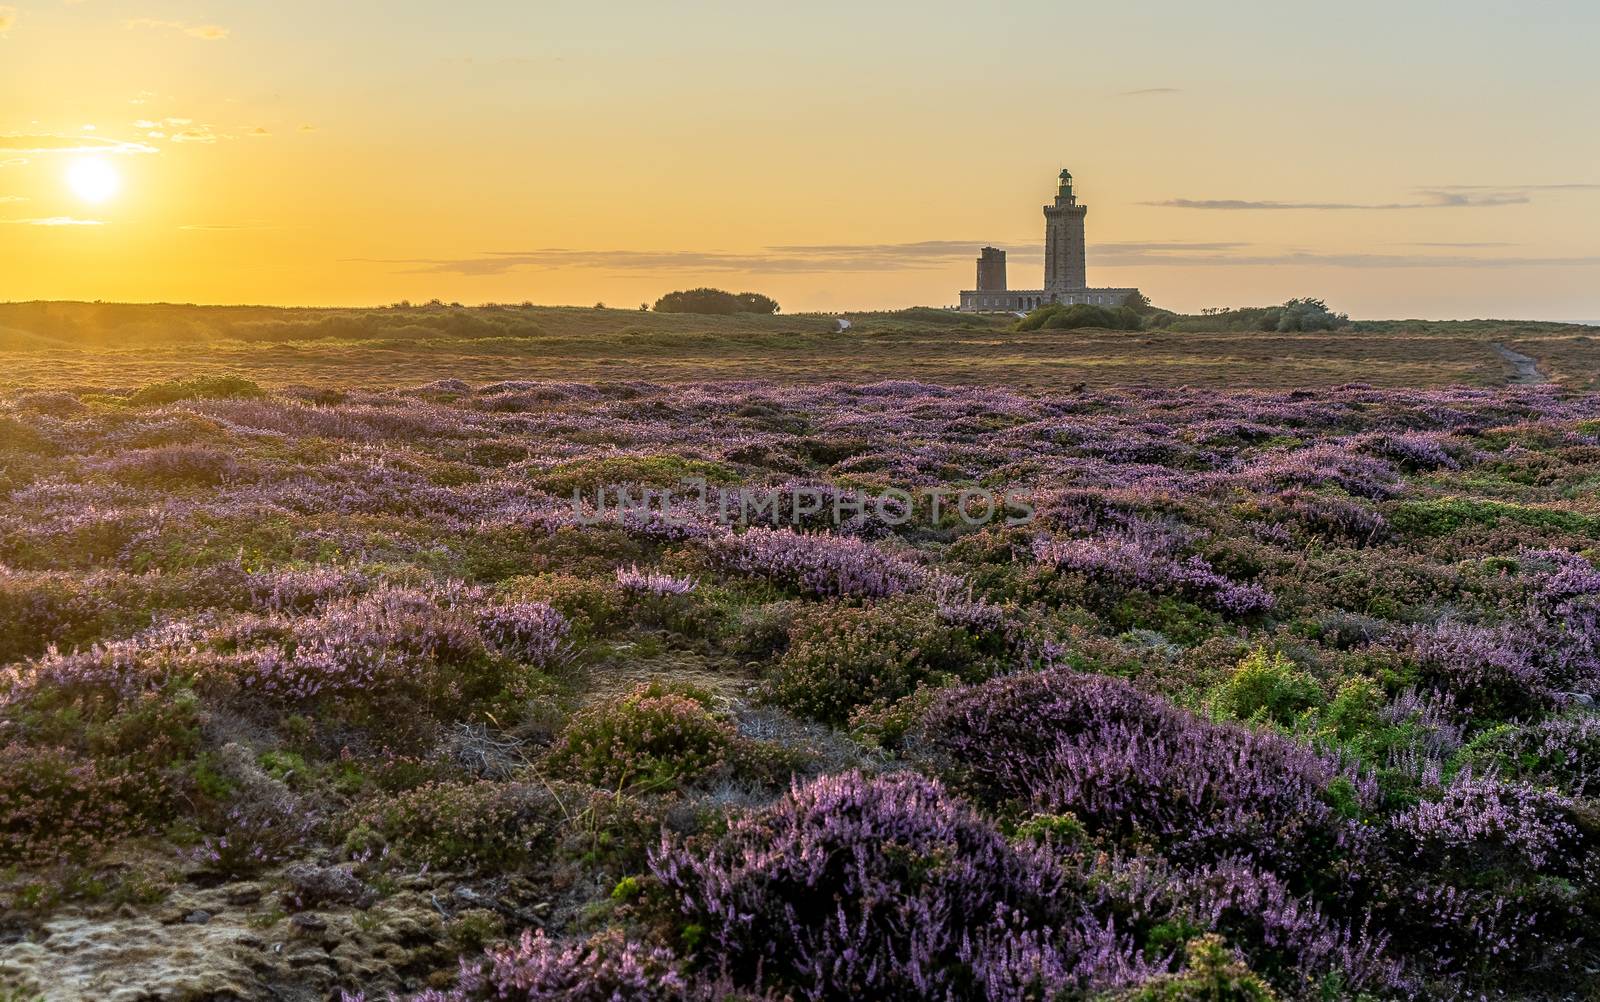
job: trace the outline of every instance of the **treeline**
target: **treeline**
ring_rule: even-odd
[[[1347,315],[1331,311],[1323,300],[1311,298],[1292,299],[1279,306],[1208,310],[1198,315],[1185,315],[1153,307],[1142,294],[1135,292],[1127,297],[1121,305],[1110,307],[1087,304],[1048,304],[1031,311],[1014,326],[1019,331],[1086,329],[1129,330],[1153,329],[1198,333],[1259,331],[1264,332],[1297,332],[1332,331],[1351,323]]]
[[[1235,331],[1298,332],[1332,331],[1350,324],[1347,314],[1333,312],[1322,299],[1296,298],[1277,306],[1208,310],[1198,315],[1184,315],[1158,310],[1152,312],[1145,326],[1183,332],[1231,332]]]
[[[704,287],[668,293],[657,300],[653,307],[656,312],[720,315],[730,315],[743,313],[771,315],[778,311],[780,305],[770,297],[753,292],[733,293],[718,289]]]

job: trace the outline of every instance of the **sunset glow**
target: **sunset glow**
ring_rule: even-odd
[[[1008,248],[1017,275],[1041,273],[1040,211],[1059,167],[1070,164],[1090,207],[1090,284],[1141,287],[1156,303],[1187,311],[1322,295],[1357,316],[1516,317],[1600,321],[1600,132],[1586,127],[1600,74],[1589,50],[1600,26],[1600,6],[1568,0],[1520,8],[1479,3],[1289,5],[1247,0],[1228,14],[1170,0],[1133,5],[1008,2],[989,11],[975,36],[971,4],[646,4],[510,3],[188,4],[36,1],[16,5],[0,41],[0,258],[29,263],[8,291],[18,297],[361,305],[405,299],[633,305],[694,283],[762,290],[793,310],[954,304],[984,243]],[[3,225],[84,214],[89,205],[104,226]]]
[[[83,201],[92,204],[103,203],[116,195],[121,187],[121,177],[108,162],[99,158],[85,158],[73,162],[68,166],[65,177],[68,185],[76,196]]]

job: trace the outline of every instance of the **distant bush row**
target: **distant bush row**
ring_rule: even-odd
[[[725,315],[742,313],[773,314],[778,313],[779,303],[764,295],[748,292],[736,294],[717,289],[703,287],[687,290],[671,292],[657,300],[653,307],[656,312]]]
[[[1146,325],[1183,332],[1218,332],[1241,331],[1303,332],[1336,330],[1350,323],[1348,315],[1331,311],[1322,299],[1298,298],[1289,300],[1280,306],[1258,307],[1208,311],[1198,315],[1183,315],[1156,310]]]

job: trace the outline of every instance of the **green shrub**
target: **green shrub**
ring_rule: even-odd
[[[384,848],[403,862],[439,867],[496,871],[518,866],[548,854],[562,818],[558,803],[544,787],[521,784],[500,784],[485,780],[474,782],[436,782],[364,804],[355,811],[344,841],[345,852],[358,859],[378,858]]]
[[[1569,511],[1534,507],[1504,502],[1455,497],[1403,502],[1396,505],[1388,517],[1393,528],[1408,536],[1426,538],[1447,535],[1465,526],[1495,526],[1503,520],[1531,527],[1553,529],[1568,532],[1590,534],[1600,533],[1600,518]]]
[[[684,313],[718,315],[731,315],[740,313],[773,314],[778,311],[778,303],[769,297],[749,292],[735,294],[712,288],[701,287],[693,289],[668,293],[655,302],[654,311],[664,313]]]
[[[1324,695],[1316,680],[1296,666],[1281,653],[1270,653],[1260,647],[1241,661],[1230,677],[1213,689],[1208,701],[1215,714],[1251,722],[1268,722],[1284,727],[1293,726],[1305,713],[1323,702]]]
[[[1141,324],[1139,315],[1134,309],[1124,306],[1104,307],[1091,304],[1065,304],[1053,303],[1039,307],[1017,322],[1015,329],[1019,331],[1052,330],[1067,330],[1093,328],[1112,330],[1138,330]]]
[[[584,500],[592,503],[598,490],[605,489],[608,508],[618,503],[615,488],[628,487],[636,492],[640,487],[677,488],[683,480],[698,478],[714,484],[732,484],[738,481],[737,472],[720,463],[667,455],[590,458],[561,463],[534,477],[534,485],[561,498],[569,498],[576,490]]]
[[[845,724],[858,707],[877,702],[888,704],[913,693],[921,683],[937,685],[956,680],[975,681],[989,675],[995,664],[980,653],[975,639],[962,628],[942,623],[927,602],[902,597],[859,608],[831,603],[807,611],[799,617],[791,631],[789,647],[766,681],[765,696],[795,714],[838,726]]]
[[[547,603],[571,622],[576,634],[591,637],[602,635],[620,622],[620,596],[612,579],[582,577],[567,573],[554,572],[516,577],[502,582],[499,590],[510,601]]]
[[[128,399],[129,403],[138,406],[157,406],[184,400],[197,399],[225,399],[261,397],[266,395],[265,391],[253,381],[237,376],[206,376],[183,380],[174,380],[150,384],[134,392]]]
[[[1234,956],[1220,936],[1209,934],[1190,941],[1186,949],[1186,963],[1181,973],[1158,976],[1133,991],[1116,997],[1121,1002],[1274,1002],[1278,997],[1265,982]]]
[[[581,712],[571,721],[547,756],[546,763],[554,772],[604,788],[643,791],[671,788],[702,776],[724,763],[735,738],[733,727],[709,710],[710,696],[692,688],[653,682],[638,687],[620,702],[603,704]]]

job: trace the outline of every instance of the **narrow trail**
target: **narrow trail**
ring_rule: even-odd
[[[1536,359],[1516,351],[1500,343],[1494,343],[1493,346],[1502,359],[1511,365],[1515,371],[1509,382],[1514,385],[1535,385],[1549,382],[1548,376],[1540,370]]]

